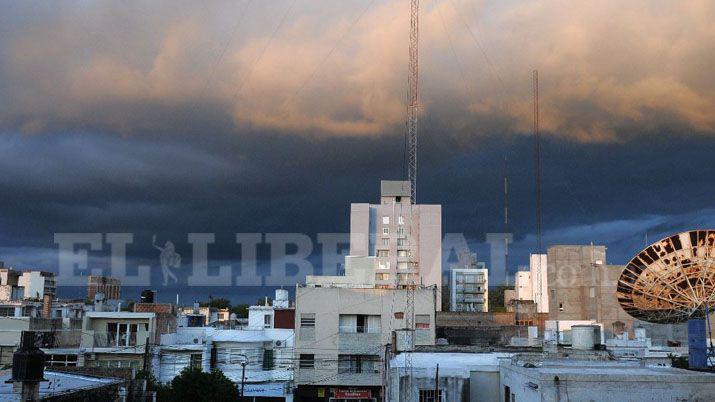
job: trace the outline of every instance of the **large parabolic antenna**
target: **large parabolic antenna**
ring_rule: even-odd
[[[627,264],[618,281],[617,294],[619,303],[627,313],[637,319],[655,323],[678,323],[693,319],[704,319],[707,311],[711,312],[715,306],[715,230],[694,230],[676,234],[654,243],[640,252]]]

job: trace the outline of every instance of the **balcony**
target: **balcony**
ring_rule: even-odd
[[[115,332],[93,331],[85,331],[82,335],[82,347],[89,349],[96,348],[102,348],[120,350],[130,353],[142,353],[150,334],[144,331],[140,332],[128,332],[119,333]]]

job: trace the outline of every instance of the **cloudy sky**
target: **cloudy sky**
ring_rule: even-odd
[[[0,184],[0,258],[13,265],[51,269],[58,264],[54,232],[132,232],[138,244],[133,257],[152,257],[151,236],[174,240],[178,250],[187,249],[186,232],[215,232],[229,240],[211,252],[216,261],[236,258],[231,232],[347,232],[349,203],[377,200],[380,180],[403,177],[409,0],[244,0],[221,2],[85,2],[0,1]],[[609,263],[624,263],[646,240],[678,230],[715,225],[713,180],[708,170],[715,150],[715,4],[710,1],[510,1],[422,0],[420,19],[420,51],[419,202],[443,204],[443,231],[463,233],[473,245],[484,242],[485,233],[503,231],[503,178],[506,171],[510,181],[510,226],[523,262],[535,245],[531,70],[539,69],[543,178],[543,226],[546,245],[595,243],[609,246]]]

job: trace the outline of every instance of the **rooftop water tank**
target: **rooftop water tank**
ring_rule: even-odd
[[[571,335],[572,339],[571,344],[573,349],[584,350],[593,350],[595,345],[595,334],[594,327],[590,325],[575,325],[571,327]]]

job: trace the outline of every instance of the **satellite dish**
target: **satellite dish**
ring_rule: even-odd
[[[703,319],[715,306],[715,230],[693,230],[672,235],[650,245],[636,255],[625,267],[619,279],[617,287],[617,295],[620,305],[628,314],[637,319],[654,323],[680,323],[692,319]]]

